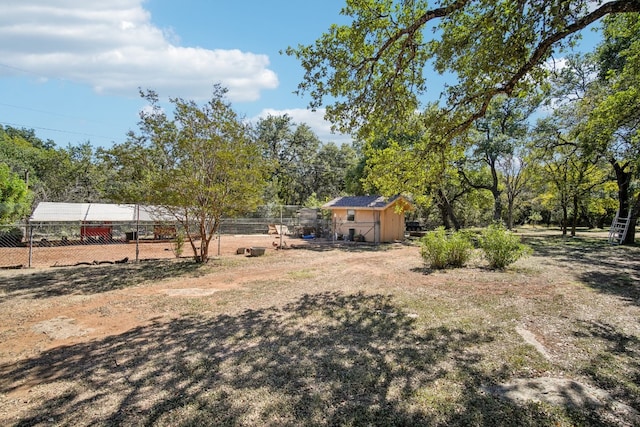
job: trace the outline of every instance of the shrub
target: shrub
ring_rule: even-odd
[[[448,265],[455,267],[463,267],[469,260],[473,250],[473,246],[467,235],[460,232],[454,232],[449,237],[447,247],[448,251],[447,258]]]
[[[422,246],[421,249],[421,255],[424,260],[430,267],[430,268],[439,269],[445,268],[447,264],[447,242],[446,233],[443,227],[440,227],[435,230],[424,235],[420,242]]]
[[[527,246],[521,243],[519,236],[507,230],[500,224],[493,224],[485,229],[480,236],[479,244],[491,268],[496,269],[502,269],[515,262],[522,257],[530,253],[531,249]]]
[[[177,232],[174,240],[172,244],[172,250],[176,258],[180,258],[181,257],[184,250],[184,246],[185,242],[184,234],[181,232]]]
[[[448,267],[462,267],[469,259],[473,250],[473,246],[466,235],[460,232],[455,232],[448,234],[442,226],[425,235],[421,240],[421,255],[430,268],[437,269],[442,269]]]

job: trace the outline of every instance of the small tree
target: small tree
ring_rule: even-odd
[[[175,107],[173,118],[169,118],[160,106],[158,97],[154,91],[141,92],[141,96],[149,102],[151,108],[140,113],[140,134],[130,133],[128,142],[110,150],[106,155],[116,166],[121,173],[122,186],[117,190],[121,198],[160,207],[163,212],[171,214],[182,225],[197,262],[206,262],[209,258],[209,245],[224,218],[232,217],[256,209],[263,191],[268,171],[263,155],[264,149],[250,137],[251,133],[248,128],[225,100],[226,89],[215,84],[212,99],[200,107],[194,102],[178,98],[169,100]]]
[[[180,231],[178,232],[177,232],[174,240],[172,244],[172,250],[176,258],[180,258],[181,257],[184,250],[184,234]]]
[[[536,225],[536,224],[542,220],[542,216],[540,212],[536,211],[532,211],[530,215],[529,214],[529,219],[533,225],[534,229]]]

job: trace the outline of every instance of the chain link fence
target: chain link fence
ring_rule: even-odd
[[[29,222],[0,226],[0,269],[86,265],[140,261],[152,259],[175,258],[179,253],[176,249],[176,237],[185,235],[181,224],[168,222],[156,223],[134,222],[112,222],[105,221],[96,223],[74,222]],[[243,218],[225,219],[220,226],[218,238],[222,239],[229,235],[256,235],[283,234],[295,237],[319,237],[331,235],[331,224],[321,218],[318,210],[302,208],[298,206],[287,206],[276,209],[278,216],[264,217],[265,210],[256,212],[251,216]],[[183,254],[188,255],[190,250],[186,241]]]

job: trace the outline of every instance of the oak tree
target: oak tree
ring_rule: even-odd
[[[582,29],[608,15],[640,11],[640,0],[621,0],[594,2],[587,0],[556,0],[548,1],[526,0],[441,0],[433,3],[422,0],[348,0],[341,13],[352,21],[343,25],[334,24],[312,44],[288,48],[287,53],[301,60],[306,73],[297,90],[311,95],[310,108],[318,108],[326,104],[327,116],[340,131],[369,133],[375,128],[391,127],[424,107],[422,98],[430,87],[430,70],[453,76],[458,81],[441,92],[447,113],[450,118],[441,130],[446,136],[467,128],[484,115],[492,99],[498,95],[520,96],[543,81],[547,72],[544,64],[554,52],[573,44]]]

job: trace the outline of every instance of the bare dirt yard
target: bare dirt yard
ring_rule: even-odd
[[[640,247],[610,246],[604,233],[580,233],[577,238],[562,238],[557,231],[522,231],[523,240],[534,248],[533,254],[503,271],[490,271],[479,255],[465,268],[442,271],[426,270],[415,242],[375,246],[285,239],[285,249],[276,249],[270,236],[235,236],[220,240],[220,254],[204,266],[170,256],[148,257],[146,261],[0,271],[0,425],[30,426],[185,425],[281,426],[392,425],[632,426],[640,424]],[[239,247],[266,246],[265,256],[252,257],[236,253]],[[81,252],[65,261],[69,266],[91,256]]]

